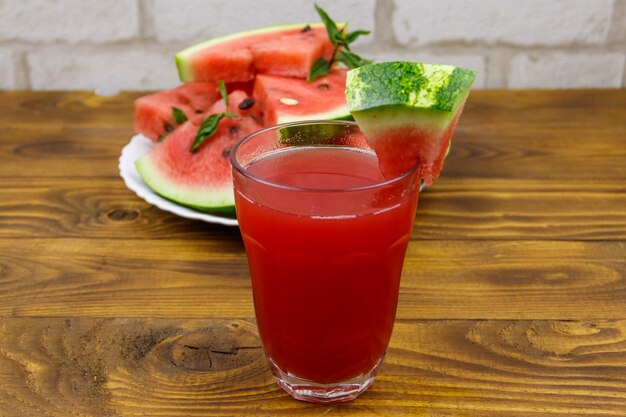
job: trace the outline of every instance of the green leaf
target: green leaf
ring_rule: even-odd
[[[335,45],[337,40],[342,36],[341,32],[338,28],[336,24],[323,9],[316,4],[314,4],[315,9],[322,20],[326,28],[330,41]]]
[[[165,133],[161,135],[157,138],[157,142],[162,142],[165,138],[166,140],[167,136],[172,132],[165,132]]]
[[[226,111],[226,112],[223,113],[224,117],[226,117],[235,118],[239,116],[238,114]]]
[[[362,58],[360,56],[352,52],[345,50],[341,50],[336,59],[337,61],[341,62],[349,68],[356,68],[368,64],[373,62]]]
[[[310,82],[321,76],[328,74],[330,69],[330,62],[323,58],[318,58],[313,64],[311,68],[310,72],[306,80]]]
[[[189,150],[192,153],[196,152],[199,147],[211,136],[215,133],[218,127],[219,121],[225,117],[225,113],[221,113],[217,114],[213,114],[206,118],[203,122],[199,129],[197,134]]]
[[[371,31],[363,30],[356,30],[345,34],[346,25],[339,29],[337,25],[323,9],[316,4],[313,5],[321,18],[326,28],[330,42],[333,46],[333,52],[331,58],[327,61],[323,58],[317,59],[311,67],[307,80],[310,82],[323,75],[327,75],[332,67],[335,61],[340,61],[350,68],[355,68],[370,62],[369,60],[365,60],[350,51],[350,43],[354,42],[359,36],[369,34]]]
[[[348,33],[347,34],[343,36],[344,40],[348,43],[351,43],[355,41],[358,37],[362,35],[366,35],[370,34],[370,31],[364,30],[355,30],[355,31]]]
[[[172,111],[173,117],[175,124],[179,125],[183,123],[188,119],[185,113],[180,109],[176,107],[172,107]]]
[[[222,98],[227,106],[229,105],[229,101],[227,92],[225,84],[223,80],[219,80],[218,83],[219,90]]]

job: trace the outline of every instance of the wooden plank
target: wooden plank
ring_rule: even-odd
[[[450,154],[441,173],[442,177],[483,178],[509,178],[579,180],[595,180],[599,182],[606,180],[626,178],[626,129],[602,129],[597,125],[584,129],[568,124],[537,132],[521,125],[515,127],[509,132],[503,132],[504,126],[490,133],[483,127],[468,129],[463,128],[463,118],[453,140]]]
[[[580,90],[473,90],[463,112],[469,116],[465,122],[466,126],[479,126],[489,128],[495,126],[501,126],[509,128],[522,125],[526,128],[541,127],[557,127],[565,122],[573,126],[584,127],[595,125],[602,129],[624,128],[623,110],[626,106],[626,91],[618,89],[597,90],[584,89]],[[34,122],[45,124],[60,123],[66,125],[89,127],[126,127],[132,125],[133,101],[145,92],[122,92],[114,96],[100,97],[89,91],[71,91],[43,92],[21,91],[0,91],[0,121],[2,125],[29,126]],[[600,121],[611,121],[602,125]]]
[[[553,179],[568,180],[575,179],[600,181],[626,178],[626,129],[604,129],[597,125],[582,129],[575,125],[564,124],[557,127],[533,133],[531,128],[519,126],[509,131],[495,130],[491,133],[484,127],[466,127],[466,122],[471,116],[463,116],[455,135],[452,148],[442,172],[442,177]],[[130,140],[133,135],[131,126],[116,128],[84,128],[38,124],[30,127],[7,127],[0,142],[0,157],[4,161],[0,166],[0,177],[64,176],[118,176],[117,160],[122,149]]]
[[[412,239],[418,240],[502,239],[543,240],[626,240],[626,181],[548,181],[517,179],[468,179],[443,177],[421,196]],[[0,179],[0,237],[66,237],[126,239],[169,239],[174,238],[205,239],[209,236],[219,239],[238,238],[238,233],[230,228],[181,218],[151,206],[126,189],[120,178],[54,178],[28,178]]]
[[[420,196],[413,235],[414,239],[511,239],[582,240],[623,240],[626,235],[626,180],[591,181],[587,180],[552,180],[455,178],[443,177]]]
[[[475,91],[470,98],[454,139],[454,145],[443,172],[443,177],[466,178],[584,179],[601,181],[626,178],[626,122],[623,116],[626,105],[626,90],[582,91]],[[117,159],[122,148],[132,137],[132,100],[139,95],[126,93],[117,96],[102,98],[84,92],[68,93],[44,93],[0,92],[0,121],[5,126],[0,144],[0,176],[117,176]]]
[[[132,127],[133,117],[133,101],[144,93],[137,92],[122,92],[113,96],[99,96],[89,91],[52,91],[48,92],[18,91],[1,91],[0,96],[0,122],[3,127],[9,126],[24,128],[29,128],[34,125],[49,126],[77,126],[88,128]]]
[[[0,165],[0,179],[22,177],[119,177],[118,160],[123,146],[130,141],[133,134],[130,127],[114,129],[108,128],[99,128],[80,129],[38,123],[29,127],[7,127],[0,142],[0,157],[3,161]]]
[[[586,129],[596,127],[603,131],[626,128],[626,121],[623,116],[626,105],[626,91],[618,89],[597,90],[587,89],[578,90],[475,90],[471,92],[464,111],[467,126],[478,127],[494,131],[499,127],[505,128],[502,134],[514,133],[512,128],[534,131],[545,129],[554,129],[564,125]]]
[[[125,187],[122,178],[111,177],[39,178],[0,178],[0,237],[24,238],[41,237],[60,237],[105,238],[129,240],[150,238],[155,239],[188,238],[205,240],[209,236],[219,239],[239,238],[238,228],[217,225],[183,218],[161,210],[149,204]]]
[[[6,239],[0,239],[0,317],[21,316],[192,317],[224,316],[237,318],[254,316],[248,269],[243,245],[239,239],[182,240],[178,239],[141,241],[104,239]],[[412,241],[408,249],[400,292],[398,318],[405,319],[611,319],[624,317],[626,293],[626,242],[493,241]]]
[[[626,321],[400,321],[396,323],[389,350],[379,378],[369,390],[354,402],[329,407],[294,401],[275,385],[264,358],[254,322],[248,319],[133,319],[69,318],[0,319],[0,415],[18,416],[169,416],[311,416],[316,415],[357,416],[402,415],[452,416],[622,416],[626,407]]]

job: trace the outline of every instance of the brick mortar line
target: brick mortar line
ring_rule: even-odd
[[[153,2],[149,0],[137,0],[138,13],[139,23],[139,38],[143,40],[155,40],[154,20]]]
[[[603,44],[572,44],[550,45],[521,45],[502,43],[491,44],[479,41],[475,42],[455,41],[417,45],[397,45],[381,44],[375,41],[359,45],[355,45],[355,49],[365,51],[370,50],[374,52],[405,52],[434,51],[438,50],[445,51],[458,50],[465,54],[469,51],[480,51],[487,52],[495,50],[506,50],[523,53],[564,51],[585,53],[596,52],[609,52],[626,54],[626,42],[614,42]],[[65,48],[87,48],[95,50],[108,50],[112,51],[137,47],[148,47],[152,50],[160,48],[170,48],[179,50],[203,40],[191,41],[158,42],[152,39],[135,39],[126,41],[103,43],[79,42],[75,43],[65,42],[35,42],[19,40],[0,40],[0,48],[16,49],[38,49],[50,47]]]

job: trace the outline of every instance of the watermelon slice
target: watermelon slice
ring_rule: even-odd
[[[150,152],[135,162],[136,167],[143,181],[158,194],[170,200],[201,210],[230,214],[234,213],[234,199],[230,169],[229,155],[230,149],[240,138],[261,128],[254,118],[238,107],[247,96],[244,92],[234,91],[229,96],[228,110],[241,115],[236,118],[225,118],[220,121],[217,131],[193,154],[189,150],[199,129],[201,122],[197,120],[189,120],[179,126],[161,142],[156,144]],[[218,100],[209,112],[227,110],[223,100]]]
[[[346,105],[345,87],[346,83],[346,69],[335,69],[327,76],[321,77],[312,82],[308,82],[304,79],[298,79],[258,74],[255,81],[253,95],[255,100],[263,111],[263,123],[267,126],[282,123],[312,119],[350,119],[351,115]]]
[[[378,157],[381,169],[386,178],[392,178],[402,174],[419,164],[420,173],[426,184],[430,185],[439,175],[457,122],[476,75],[474,71],[447,65],[428,64],[407,62],[387,62],[367,65],[348,71],[346,94],[349,109]]]
[[[174,129],[175,125],[172,108],[175,107],[183,111],[188,119],[197,119],[202,117],[202,113],[206,112],[219,98],[219,94],[216,83],[210,82],[185,83],[173,89],[152,94],[138,98],[135,102],[135,130],[154,141],[166,133]]]
[[[296,24],[273,26],[229,35],[209,40],[182,50],[176,54],[176,61],[181,81],[206,81],[243,82],[252,80],[257,73],[294,77],[306,78],[314,61],[321,57],[330,58],[332,47],[323,23],[303,24]]]

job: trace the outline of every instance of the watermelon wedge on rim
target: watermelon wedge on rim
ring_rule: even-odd
[[[392,178],[400,175],[419,164],[420,173],[427,185],[431,184],[439,175],[450,144],[451,138],[476,75],[474,71],[448,65],[429,64],[409,62],[385,62],[360,67],[349,71],[347,77],[346,95],[348,106],[354,118],[365,135],[368,143],[377,154],[381,170],[386,178]]]

